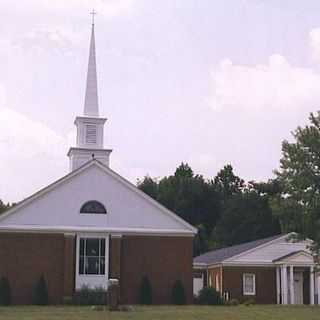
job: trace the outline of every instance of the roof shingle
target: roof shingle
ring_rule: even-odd
[[[245,243],[228,247],[223,248],[211,251],[201,255],[194,258],[193,263],[209,264],[207,265],[213,264],[220,263],[227,259],[244,252],[248,250],[254,249],[254,248],[274,240],[283,236],[283,234],[278,235]]]

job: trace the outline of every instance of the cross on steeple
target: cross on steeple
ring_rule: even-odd
[[[93,9],[90,13],[92,16],[92,25],[94,25],[94,16],[98,13]]]

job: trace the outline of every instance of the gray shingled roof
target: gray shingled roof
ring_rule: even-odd
[[[244,252],[248,250],[254,249],[254,248],[283,236],[283,234],[279,235],[278,235],[270,237],[249,242],[241,244],[223,248],[211,251],[201,255],[194,258],[193,263],[197,263],[212,264],[220,263],[227,259]]]

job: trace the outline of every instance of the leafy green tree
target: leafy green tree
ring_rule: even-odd
[[[137,187],[138,185],[138,188],[147,194],[154,199],[157,199],[158,197],[158,184],[156,180],[148,176],[146,176],[142,179],[144,180],[138,180]]]
[[[320,235],[319,231],[320,223],[320,112],[316,113],[311,113],[309,118],[310,123],[304,127],[298,127],[293,133],[294,142],[290,142],[285,140],[282,145],[282,157],[280,161],[280,167],[276,174],[279,181],[282,187],[282,196],[278,204],[282,212],[281,218],[288,226],[288,220],[294,220],[292,228],[295,229],[300,222],[300,230],[303,237],[310,237],[315,240],[315,251],[319,254]],[[293,213],[290,213],[290,208],[294,208]]]
[[[262,196],[266,196],[270,197],[277,196],[282,193],[282,187],[278,179],[270,179],[266,182],[259,182],[251,181],[247,184],[246,189],[248,191],[255,192]]]
[[[182,162],[180,166],[176,169],[174,176],[177,178],[192,178],[194,175],[193,171],[190,166],[186,163],[184,163]]]
[[[208,250],[208,240],[211,233],[219,218],[220,212],[221,197],[214,184],[206,180],[200,175],[195,175],[189,164],[183,163],[176,169],[174,174],[158,180],[158,181],[147,176],[143,180],[138,182],[138,188],[143,191],[190,223],[195,226],[200,226],[200,233],[195,237],[194,246],[194,253],[199,254]]]
[[[11,204],[9,203],[5,204],[1,199],[0,201],[0,215],[13,206],[15,204]]]
[[[242,193],[236,194],[229,198],[226,202],[220,219],[213,233],[213,238],[218,246],[229,246],[278,234],[281,232],[280,225],[278,219],[272,215],[272,211],[267,197],[263,197],[255,192],[246,192]]]
[[[197,256],[208,251],[209,249],[209,237],[208,233],[206,229],[203,225],[197,225],[198,233],[195,235],[193,243],[193,255],[196,256]]]
[[[277,204],[282,189],[278,180],[272,180],[265,182],[251,182],[247,184],[235,174],[231,165],[227,165],[211,180],[206,180],[200,175],[195,174],[188,164],[183,163],[176,168],[174,174],[158,180],[146,177],[137,184],[139,188],[190,223],[198,228],[198,234],[194,237],[193,254],[198,255],[218,246],[224,246],[252,240],[280,233],[278,218],[282,211]],[[283,224],[288,228],[292,221],[282,219]],[[274,218],[272,214],[273,207],[276,213]]]
[[[229,164],[225,166],[224,167],[224,168],[220,170],[214,179],[214,184],[219,192],[221,193],[224,199],[226,199],[231,196],[235,194],[239,193],[243,190],[245,185],[244,180],[235,175],[233,171],[233,167]]]
[[[201,175],[195,175],[189,165],[182,163],[171,176],[165,177],[157,181],[146,176],[142,181],[138,183],[138,188],[154,198],[169,209],[173,211],[193,225],[203,225],[209,233],[215,225],[219,217],[220,196],[215,189],[215,186],[207,181]]]

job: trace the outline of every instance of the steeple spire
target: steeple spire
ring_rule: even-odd
[[[98,97],[97,79],[96,66],[95,42],[94,23],[94,15],[97,13],[94,11],[92,11],[92,27],[90,44],[89,59],[87,75],[86,91],[85,95],[84,114],[86,116],[92,116],[97,117],[99,116]]]
[[[105,165],[109,167],[109,158],[112,150],[104,148],[104,125],[107,119],[99,116],[97,85],[96,63],[95,50],[94,19],[95,10],[92,13],[92,26],[90,46],[87,79],[87,83],[85,96],[84,115],[80,116],[77,116],[74,122],[77,128],[77,134],[76,147],[71,147],[69,150],[68,155],[70,163],[70,170],[73,171],[88,161],[92,161],[92,159],[98,160]]]

